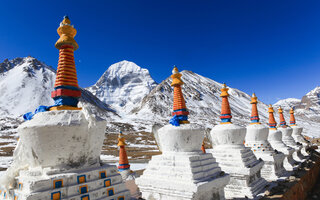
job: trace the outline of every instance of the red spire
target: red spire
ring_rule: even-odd
[[[287,127],[285,119],[283,113],[283,109],[282,111],[281,105],[278,109],[279,116],[280,120],[280,126],[283,127]]]
[[[251,102],[250,102],[252,105],[251,120],[251,124],[260,124],[259,119],[258,111],[257,106],[257,102],[258,104],[257,98],[254,92],[252,95]]]
[[[291,108],[289,114],[290,112],[290,126],[296,126],[296,122],[295,119],[294,112],[293,108]]]
[[[228,90],[230,90],[226,87],[226,83],[225,85],[224,83],[223,88],[221,88],[222,93],[221,93],[220,97],[222,97],[221,114],[220,118],[221,120],[220,124],[230,124],[231,122],[231,117],[232,119],[230,107],[228,100],[228,95],[229,97]]]
[[[276,129],[277,124],[274,117],[274,111],[272,106],[270,103],[268,111],[269,113],[269,124],[268,124],[271,130],[272,129]]]
[[[182,74],[180,73],[179,72],[176,66],[174,66],[171,77],[172,78],[172,82],[171,86],[175,87],[174,88],[173,105],[173,110],[172,115],[174,116],[170,121],[171,124],[177,126],[181,125],[179,124],[184,124],[189,123],[188,118],[189,113],[186,107],[186,106],[181,87],[184,83],[181,79]]]
[[[201,149],[203,153],[206,153],[205,146],[205,144],[204,139],[202,143]]]
[[[130,168],[130,167],[127,155],[125,148],[126,143],[125,142],[125,138],[124,138],[122,133],[121,130],[118,137],[118,141],[119,141],[117,146],[119,146],[120,147],[119,152],[119,161],[118,170],[120,171],[129,170]]]

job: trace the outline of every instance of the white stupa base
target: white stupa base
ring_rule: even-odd
[[[298,126],[291,126],[292,130],[293,130],[292,135],[293,139],[294,137],[295,142],[298,142],[302,144],[301,154],[306,157],[311,155],[305,150],[311,145],[307,143],[307,142],[301,134],[303,129],[304,128],[302,128]]]
[[[244,147],[244,145],[219,145],[211,150],[213,157],[215,157],[221,168],[225,172],[230,174],[230,180],[229,184],[225,187],[225,195],[227,199],[238,198],[245,198],[246,196],[249,198],[256,198],[257,194],[261,193],[268,183],[265,179],[261,178],[261,170],[264,164],[264,161],[258,160],[249,148]]]
[[[301,154],[307,159],[310,155],[307,151],[307,147],[308,148],[311,146],[308,144],[303,144],[305,143],[302,144],[303,146],[301,150]]]
[[[257,160],[250,148],[245,147],[243,143],[246,135],[246,129],[236,125],[232,124],[221,124],[214,127],[213,128],[210,133],[213,147],[212,152],[213,156],[217,161],[222,170],[230,174],[230,180],[229,184],[225,187],[225,195],[227,199],[236,198],[256,198],[257,194],[262,193],[268,183],[265,179],[261,178],[261,169],[264,163],[261,159]]]
[[[245,141],[245,146],[251,148],[251,149],[257,158],[261,158],[265,163],[261,170],[261,176],[269,181],[273,181],[278,179],[287,175],[286,171],[283,165],[283,162],[285,158],[284,154],[280,152],[275,152],[268,140],[269,128],[264,125],[260,124],[251,124],[247,127],[247,131]]]
[[[139,199],[141,196],[140,190],[139,189],[135,182],[136,177],[136,173],[130,170],[130,167],[129,169],[119,172],[121,176],[123,181],[125,182],[126,186],[130,192],[131,197],[134,199]]]
[[[211,154],[204,154],[200,151],[198,152],[166,152],[161,155],[153,156],[142,176],[136,179],[136,182],[142,194],[142,198],[149,200],[188,200],[186,199],[199,200],[224,199],[224,191],[223,189],[229,181],[229,175],[224,174]]]
[[[204,136],[204,129],[194,124],[182,124],[179,126],[173,126],[169,124],[162,127],[155,125],[152,132],[153,132],[159,148],[163,153],[157,156],[153,156],[142,176],[136,179],[136,182],[142,194],[142,198],[149,200],[201,200],[224,199],[224,187],[230,180],[229,176],[222,172],[220,167],[211,154],[205,154],[200,150]]]
[[[275,181],[281,178],[284,178],[288,176],[288,174],[285,168],[284,167],[284,160],[286,157],[283,153],[279,152],[278,153],[274,153],[270,154],[262,153],[263,154],[255,153],[255,154],[257,158],[261,158],[265,163],[262,168],[261,171],[261,176],[267,180],[270,181]]]
[[[305,157],[301,154],[302,145],[298,145],[297,143],[292,136],[292,128],[290,127],[284,127],[286,128],[281,127],[277,129],[282,132],[282,140],[286,145],[295,149],[295,152],[293,154],[293,159],[299,162],[301,162],[305,161]]]
[[[89,109],[83,106],[82,110],[72,110],[50,111],[39,113],[34,116],[32,120],[25,122],[19,126],[18,131],[20,139],[14,152],[14,160],[12,164],[0,179],[0,189],[3,193],[0,198],[2,200],[4,196],[4,190],[6,193],[6,200],[50,200],[65,199],[69,200],[110,199],[130,199],[130,194],[117,171],[116,167],[100,163],[100,155],[105,133],[106,122],[92,114]],[[105,173],[105,175],[99,175]]]
[[[123,182],[120,174],[118,174],[116,167],[104,163],[101,167],[97,167],[78,170],[73,170],[60,172],[56,170],[52,170],[48,168],[43,169],[39,167],[27,170],[21,170],[19,174],[16,178],[16,186],[14,190],[2,191],[0,198],[2,200],[51,200],[60,196],[60,199],[73,200],[98,200],[102,199],[106,200],[117,199],[130,200],[130,193]],[[6,192],[7,198],[4,198],[4,192]],[[100,175],[105,172],[106,177]],[[85,180],[82,184],[81,180]]]
[[[288,171],[293,171],[297,165],[299,163],[293,159],[292,155],[295,151],[296,150],[288,146],[282,142],[282,132],[278,130],[270,129],[269,128],[269,133],[268,140],[273,149],[283,153],[284,155],[285,153],[285,158],[283,164],[284,168]]]

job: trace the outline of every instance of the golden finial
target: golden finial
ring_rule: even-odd
[[[184,84],[182,80],[181,79],[182,74],[180,73],[179,72],[177,67],[175,65],[172,71],[172,76],[171,74],[172,81],[171,86],[179,85],[183,85]]]
[[[294,114],[294,110],[292,106],[290,109],[290,113],[289,111],[290,114]]]
[[[279,113],[283,113],[283,110],[281,106],[279,106],[278,111]]]
[[[258,103],[257,102],[257,98],[254,92],[252,95],[251,102],[249,103],[254,104]]]
[[[74,50],[77,50],[79,46],[78,45],[74,38],[77,32],[75,28],[71,25],[70,26],[71,22],[70,20],[66,15],[60,24],[59,29],[58,27],[57,31],[60,37],[58,41],[56,42],[55,47],[59,50],[61,46],[66,45],[72,45],[74,48]]]
[[[122,131],[121,130],[118,136],[118,142],[117,146],[123,146],[128,145],[125,143],[125,139],[123,133],[122,135]]]
[[[71,23],[71,22],[68,16],[66,16],[68,15],[64,16],[64,18],[62,22],[61,23],[65,25],[70,25]]]
[[[272,112],[273,113],[274,112],[273,108],[271,104],[269,104],[268,112],[271,113]]]
[[[228,89],[225,83],[224,83],[222,88],[220,89],[222,92],[220,96],[221,97],[228,97],[229,96],[228,92],[229,88]]]

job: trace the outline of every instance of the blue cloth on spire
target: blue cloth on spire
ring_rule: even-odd
[[[180,126],[180,121],[186,121],[188,120],[188,116],[184,115],[174,115],[169,121],[169,123],[173,125],[174,126]]]

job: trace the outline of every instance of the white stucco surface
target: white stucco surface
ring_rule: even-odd
[[[261,170],[261,176],[267,180],[273,181],[285,176],[286,175],[286,171],[283,165],[283,163],[285,156],[283,153],[274,151],[274,150],[268,140],[269,128],[264,125],[260,124],[252,124],[246,127],[246,131],[247,129],[245,140],[245,146],[250,147],[253,152],[257,158],[261,158],[265,163]]]
[[[201,150],[201,146],[204,136],[204,129],[198,126],[191,124],[181,124],[178,128],[171,125],[167,125],[161,128],[159,127],[153,127],[153,131],[158,144],[162,151],[162,155],[153,156],[149,162],[142,176],[136,179],[136,183],[137,183],[144,199],[151,200],[188,200],[186,199],[199,200],[224,199],[224,187],[229,181],[229,175],[222,172],[218,164],[212,156],[211,154],[204,154]]]
[[[225,195],[227,199],[238,198],[256,198],[259,193],[263,192],[263,191],[267,184],[267,181],[261,177],[261,169],[264,163],[261,159],[258,160],[251,150],[250,148],[244,146],[244,141],[246,134],[246,129],[242,127],[232,124],[221,124],[214,127],[213,128],[210,133],[213,146],[212,153],[213,156],[217,161],[222,170],[230,174],[230,180],[229,184],[225,188]]]
[[[90,109],[83,107],[82,110],[72,110],[50,111],[39,113],[34,116],[32,120],[25,122],[18,127],[19,141],[14,152],[13,163],[0,178],[0,189],[2,193],[0,200],[6,192],[6,200],[12,200],[16,197],[20,200],[51,200],[54,192],[59,192],[61,198],[71,200],[79,200],[85,195],[89,195],[91,199],[110,199],[120,197],[130,198],[130,194],[115,166],[104,164],[100,161],[100,155],[105,133],[106,122],[98,117],[90,113]],[[63,184],[56,188],[55,183],[57,180],[62,181]],[[84,185],[88,188],[84,193],[80,188]],[[108,189],[113,190],[113,197],[107,193]],[[78,180],[79,176],[86,177],[82,182]],[[110,186],[104,183],[110,178]],[[99,175],[103,172],[104,176]]]
[[[303,128],[296,125],[295,126],[291,126],[292,130],[292,137],[294,138],[295,142],[297,142],[301,143],[303,147],[302,146],[301,152],[303,156],[309,156],[309,155],[306,150],[310,145],[304,138],[301,133],[302,133],[303,129]]]
[[[293,159],[292,155],[295,151],[296,150],[291,147],[286,145],[282,140],[282,133],[280,130],[274,129],[269,129],[269,131],[268,140],[274,150],[276,150],[285,154],[284,164],[284,168],[288,171],[293,171],[297,165],[298,163]]]
[[[282,140],[286,145],[291,147],[295,149],[295,152],[293,153],[293,157],[296,161],[301,162],[303,162],[306,158],[302,155],[301,151],[302,147],[302,145],[298,144],[297,143],[292,136],[293,129],[289,126],[285,126],[287,127],[279,127],[278,130],[280,130],[282,133]]]

